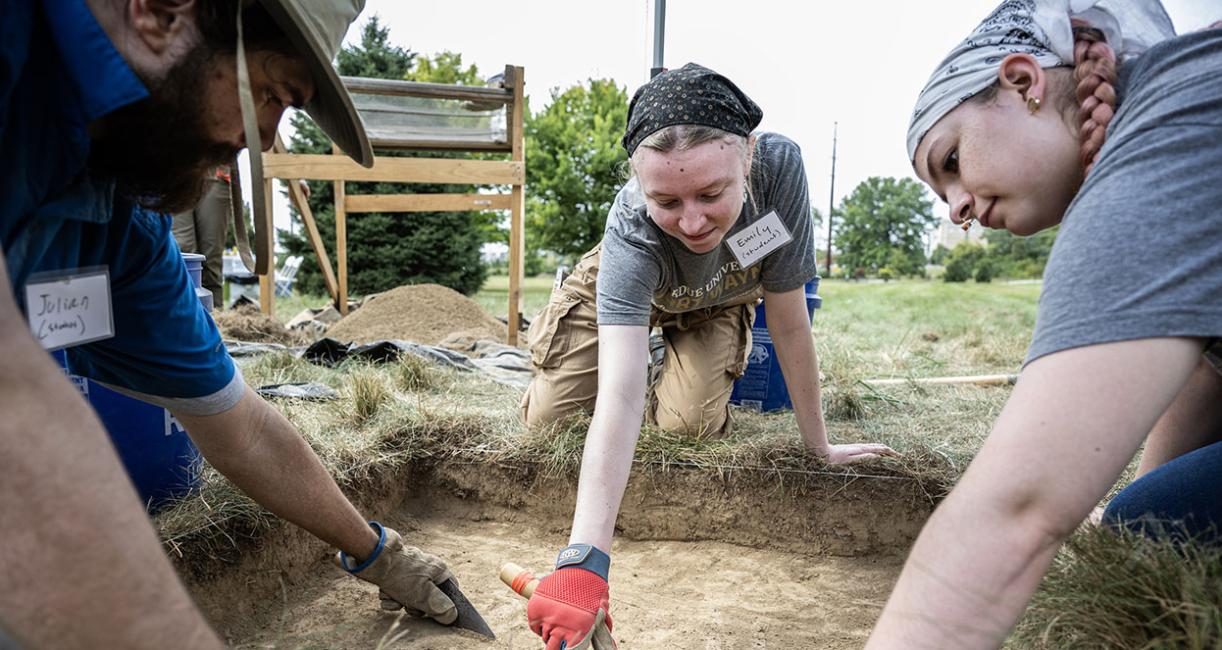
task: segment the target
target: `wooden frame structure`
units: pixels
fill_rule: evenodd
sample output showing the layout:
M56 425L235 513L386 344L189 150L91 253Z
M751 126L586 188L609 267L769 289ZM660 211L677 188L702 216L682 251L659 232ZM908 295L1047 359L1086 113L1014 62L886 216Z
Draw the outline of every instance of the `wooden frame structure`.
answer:
M479 106L504 106L506 110L506 143L452 141L442 136L432 140L370 139L375 150L374 165L367 170L335 150L331 155L289 154L278 137L272 152L263 155L264 178L262 184L268 207L272 197L272 179L334 181L336 242L336 271L332 266L304 193L296 182L288 182L289 199L300 214L332 299L342 315L348 313L347 215L370 212L393 213L502 210L510 211L508 343L516 346L521 319L521 302L524 273L525 152L524 147L524 67L506 66L500 87L476 87L348 77L342 78L351 93L466 101ZM443 183L509 186L508 193L486 194L440 194L348 195L345 183L363 181L405 183ZM388 157L376 155L377 150L508 152L508 160ZM270 315L274 306L274 271L260 278L261 309Z

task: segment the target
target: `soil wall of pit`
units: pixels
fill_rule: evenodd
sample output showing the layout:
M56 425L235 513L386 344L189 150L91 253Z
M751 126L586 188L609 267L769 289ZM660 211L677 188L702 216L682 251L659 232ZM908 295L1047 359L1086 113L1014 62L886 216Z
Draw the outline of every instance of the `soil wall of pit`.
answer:
M716 472L704 469L634 470L623 500L617 524L617 535L636 540L716 541L809 554L838 556L897 555L906 553L935 505L925 486L904 477L854 477L836 474L793 474L753 471ZM571 525L577 486L576 478L559 479L542 476L533 467L494 466L448 462L431 470L412 492L411 500L421 508L440 497L457 497L456 515L497 519L522 515L550 532L567 531Z

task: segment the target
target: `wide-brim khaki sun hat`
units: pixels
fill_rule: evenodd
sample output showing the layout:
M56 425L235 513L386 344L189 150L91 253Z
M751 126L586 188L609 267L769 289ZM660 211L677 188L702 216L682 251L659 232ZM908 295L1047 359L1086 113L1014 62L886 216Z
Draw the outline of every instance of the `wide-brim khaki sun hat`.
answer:
M372 167L374 160L373 152L362 122L347 91L332 64L349 26L364 8L365 0L259 0L304 58L314 82L315 94L304 107L305 111L338 147L355 161L365 167Z

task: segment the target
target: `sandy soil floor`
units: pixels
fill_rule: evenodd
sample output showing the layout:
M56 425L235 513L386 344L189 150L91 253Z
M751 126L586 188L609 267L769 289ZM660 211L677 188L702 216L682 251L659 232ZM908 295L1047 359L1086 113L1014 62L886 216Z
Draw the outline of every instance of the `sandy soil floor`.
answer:
M901 567L899 558L840 558L811 556L711 542L616 540L611 577L615 634L621 648L696 650L792 648L837 650L862 646ZM522 520L514 523L428 515L418 519L405 511L385 521L414 543L446 558L465 592L499 637L493 642L425 621L378 612L375 588L321 564L297 584L285 584L279 599L265 601L250 611L216 625L238 648L282 648L527 649L543 647L526 625L525 602L501 583L496 575L501 564L510 560L539 572L567 540L561 536L540 533Z

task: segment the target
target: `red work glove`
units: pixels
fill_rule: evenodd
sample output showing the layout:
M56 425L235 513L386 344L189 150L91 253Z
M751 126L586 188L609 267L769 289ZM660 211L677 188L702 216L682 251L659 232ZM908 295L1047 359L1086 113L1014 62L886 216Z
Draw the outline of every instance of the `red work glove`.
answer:
M609 586L607 580L610 558L600 550L590 545L572 545L561 551L556 570L541 580L527 606L527 614L530 627L546 644L546 650L572 650L600 630L594 630L596 625L605 625L606 630L596 636L609 640L612 623L609 613ZM586 643L582 647L600 646Z

